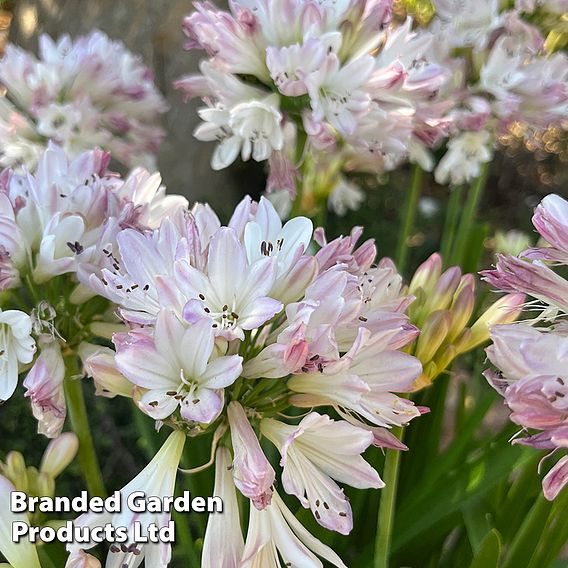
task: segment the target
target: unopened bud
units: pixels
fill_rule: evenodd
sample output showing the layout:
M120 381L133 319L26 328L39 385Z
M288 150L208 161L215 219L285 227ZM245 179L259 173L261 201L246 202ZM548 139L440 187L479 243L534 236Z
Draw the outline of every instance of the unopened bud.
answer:
M33 494L34 492L37 496L44 497L53 497L55 493L55 480L50 474L42 472L38 472L35 477Z
M451 314L445 310L441 310L432 313L428 316L419 336L416 349L414 354L424 365L431 361L439 348L444 341L450 328L451 322Z
M6 456L6 460L3 468L3 475L13 483L17 490L27 492L29 484L28 483L27 469L24 457L20 452L12 451Z
M465 350L470 350L480 345L489 339L491 327L498 324L505 324L514 322L520 314L525 301L525 294L507 294L489 307L485 312L474 324L471 328L471 338L465 347L464 345Z
M109 348L87 343L82 343L79 347L79 354L83 362L85 373L95 381L96 395L112 398L118 395L126 397L132 398L133 384L122 375L117 368L115 362L115 352Z
M79 443L77 436L73 433L69 432L63 434L51 441L44 453L40 467L40 471L48 474L55 479L65 470L75 457L78 451Z
M432 291L435 285L436 281L440 278L442 270L442 258L438 253L434 253L423 263L417 269L410 283L408 292L412 295L416 295L417 291L421 289L428 293Z
M463 277L454 297L450 310L452 317L452 321L447 338L447 343L452 343L459 335L467 325L473 313L475 305L475 288L473 275L468 274Z

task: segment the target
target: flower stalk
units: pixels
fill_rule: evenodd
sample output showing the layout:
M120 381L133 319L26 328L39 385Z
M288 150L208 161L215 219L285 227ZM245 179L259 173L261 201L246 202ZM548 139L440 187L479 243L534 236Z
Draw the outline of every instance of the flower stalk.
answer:
M410 189L406 194L406 198L403 210L403 216L398 239L396 257L396 265L401 274L404 274L408 258L409 248L409 239L415 225L416 215L423 179L423 169L417 164L413 167L412 180Z
M65 359L67 375L65 382L65 391L68 411L73 430L79 439L78 462L89 492L90 496L106 497L107 494L95 449L88 419L88 415L84 397L82 381L77 379L78 371L76 357L72 355Z

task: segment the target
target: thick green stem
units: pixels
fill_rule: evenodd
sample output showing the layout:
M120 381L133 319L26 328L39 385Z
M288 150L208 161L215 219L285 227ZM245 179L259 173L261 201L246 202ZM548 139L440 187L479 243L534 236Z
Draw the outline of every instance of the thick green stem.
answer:
M482 165L481 175L477 178L469 189L467 197L462 214L450 260L450 265L463 265L467 249L470 239L480 201L486 184L490 168L490 162Z
M416 214L422 185L423 175L423 171L419 165L415 165L413 170L411 186L407 193L403 210L403 216L398 239L396 257L396 264L400 273L404 273L407 261L409 249L409 239L415 224Z
M82 381L76 378L76 362L69 362L75 357L69 357L66 361L66 368L68 372L68 376L65 381L65 389L68 411L73 429L79 440L78 461L90 495L93 496L106 497L107 493L104 484L90 429L84 396Z
M381 490L381 494L378 517L378 522L375 545L374 568L388 568L389 564L392 537L392 533L394 521L401 454L400 451L388 449L386 453L385 464L383 478L386 486ZM400 428L396 428L392 432L402 440L404 431Z

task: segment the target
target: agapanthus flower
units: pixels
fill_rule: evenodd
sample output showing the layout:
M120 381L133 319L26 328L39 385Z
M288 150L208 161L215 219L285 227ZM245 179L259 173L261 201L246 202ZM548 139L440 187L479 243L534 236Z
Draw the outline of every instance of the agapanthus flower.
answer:
M548 195L538 206L533 217L533 224L548 245L525 250L517 257L501 256L495 269L483 272L486 279L495 287L506 291L516 287L535 299L527 305L527 314L534 316L525 322L493 327L491 334L493 343L487 350L488 357L499 371L488 370L484 375L503 396L511 412L511 420L520 426L524 435L515 437L514 442L553 452L560 450L562 454L567 446L568 421L566 395L568 360L567 297L568 283L554 268L568 265L568 202L558 195ZM566 470L566 456L564 455L543 479L544 497L553 500L568 481Z
M55 141L71 155L99 146L111 151L114 157L129 166L141 165L153 168L158 146L164 135L159 116L167 109L165 101L154 84L152 71L143 64L140 58L128 51L121 42L112 40L99 30L72 40L67 34L55 41L45 33L39 37L39 58L10 43L0 64L0 81L7 91L0 105L0 137L2 144L0 163L3 167L26 166L33 169L50 139Z
M286 557L316 561L311 550L339 566L343 565L336 556L307 533L292 516L275 493L279 470L266 453L267 438L281 450L283 489L299 499L325 527L347 534L352 528L350 507L337 482L361 488L380 488L384 483L361 455L370 445L406 449L388 430L418 417L423 411L395 393L409 391L422 370L419 360L401 350L415 339L418 332L404 313L413 298L405 294L401 278L390 260L376 260L376 248L372 240L357 244L363 229L355 228L351 235L328 242L320 229L314 235L311 221L297 216L283 224L269 200L257 202L245 197L224 227L210 207L197 203L191 211L163 220L157 228L144 231L124 227L117 236L117 267L92 271L86 284L115 303L124 327L113 334L114 351L83 343L82 352L85 368L94 378L102 396L131 396L139 409L156 420L159 425L176 429L191 437L214 431L211 456L230 464L227 476L217 465L217 484L232 501L236 488L262 516L251 513L251 525L244 551L239 526L232 527L219 565L256 565L276 561L276 548ZM322 407L297 424L295 419L284 419L281 412L292 407ZM206 562L212 563L212 539L227 523L211 517L208 530ZM344 444L329 445L326 431L334 431ZM255 534L263 520L270 519L270 533ZM231 515L238 519L238 502L234 501ZM341 459L350 465L330 465ZM292 538L293 547L284 546Z
M413 24L410 19L400 26L391 20L392 2L375 0L336 2L238 0L229 3L229 11L221 10L209 2L195 3L195 11L184 19L183 28L188 39L185 48L203 50L208 59L200 65L201 74L183 77L175 84L189 98L201 98L205 106L198 111L203 122L194 133L198 139L218 142L212 158L213 169L225 168L240 155L245 160L267 161L270 169L267 191L286 190L293 198L296 184L306 175L304 159L309 152L310 159L329 165L326 155L333 152L346 170L380 172L394 168L409 157L411 145L420 143L428 147L436 146L448 131L449 122L446 116L452 104L439 105L438 94L451 76L436 58L432 48L434 36L420 29L412 30ZM311 188L314 196L327 198L334 187Z

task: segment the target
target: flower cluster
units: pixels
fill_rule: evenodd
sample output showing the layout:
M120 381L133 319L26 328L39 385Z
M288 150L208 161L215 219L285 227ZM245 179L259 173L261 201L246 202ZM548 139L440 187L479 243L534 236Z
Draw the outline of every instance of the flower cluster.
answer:
M371 240L357 246L362 230L357 227L351 235L327 242L321 228L312 238L312 223L305 217L295 217L283 225L271 203L264 198L257 203L246 197L238 206L226 227L207 205L197 204L192 211L165 219L156 229L143 231L125 227L117 236L112 265L91 273L87 281L91 289L116 304L127 331L113 334L115 353L107 347L83 346L84 366L105 396L131 396L143 413L192 437L214 430L213 452L220 461L217 477L224 495L233 495L236 487L251 503L249 534L242 550L237 510L211 522L205 540L205 566L219 565L218 550L207 547L212 532L226 535L226 555L242 555L244 565L276 565L275 548L299 565L314 557L308 548L339 566L344 566L331 551L313 539L292 516L274 489L276 474L260 443L269 440L281 454L283 490L296 496L322 526L346 535L352 528L351 506L336 481L360 488L383 487L380 477L361 455L368 446L402 447L388 429L405 424L422 413L420 408L393 393L410 391L422 368L418 360L400 350L414 340L418 332L404 313L412 298L404 294L401 278L390 261L382 260L375 266L376 248ZM283 418L295 408L334 408L335 417L312 410L298 422ZM310 251L317 242L320 248L315 255ZM229 475L225 464L232 462Z
M476 2L456 0L434 0L437 14L428 28L436 35L441 59L456 75L456 88L451 95L454 99L454 107L450 113L451 129L447 152L436 168L436 180L440 183L462 184L479 176L481 165L491 161L498 137L516 127L528 135L559 123L565 118L568 101L568 59L565 53L548 53L545 48L545 40L538 28L522 19L525 2L519 2L516 8L501 12L499 2L495 0Z
M71 160L60 147L50 144L40 158L35 175L4 170L0 191L0 399L4 401L11 397L17 385L18 374L33 365L24 382L41 433L53 438L60 433L65 419L65 398L63 392L65 369L63 353L78 346L82 339L91 335L90 324L96 319L102 320L108 305L87 288L90 275L107 266L115 265L119 260L111 253L116 249L116 236L127 226L139 231L155 226L171 211L186 205L185 198L165 196L159 177L140 169L134 170L128 179L122 180L107 170L110 155L98 150L86 152ZM22 308L2 310L7 305ZM40 355L33 361L38 346Z
M495 269L484 273L485 278L495 287L503 291L520 290L535 299L527 307L536 317L529 322L497 326L491 332L493 343L487 350L488 358L498 368L498 372L486 371L485 375L492 385L505 397L505 401L511 410L511 419L529 435L516 438L514 442L552 451L567 448L568 416L567 388L568 380L568 281L553 270L554 264L561 267L568 265L568 201L556 195L549 195L538 205L532 223L548 245L529 249L516 257L501 255ZM543 479L544 496L553 500L568 480L568 456L564 455Z
M33 168L50 139L60 145L72 156L98 146L112 152L114 158L129 166L141 165L152 168L155 154L164 134L159 122L160 116L166 109L166 103L154 84L152 71L143 65L140 58L129 52L121 42L113 41L101 32L97 31L73 40L67 35L55 41L45 34L39 38L39 58L10 43L0 64L0 81L6 90L6 96L0 98L0 166L11 167L23 165Z
M294 179L306 156L329 167L339 160L341 169L376 173L394 168L413 153L423 153L422 146L433 147L444 137L448 127L447 112L450 103L438 100L438 94L451 76L438 62L433 47L434 35L420 30L413 31L411 19L400 25L391 22L392 6L389 0L353 0L341 2L277 1L259 0L250 2L230 1L230 12L219 10L210 3L197 3L195 12L185 19L186 48L204 50L209 58L200 65L201 74L183 78L176 84L189 98L200 97L207 105L199 111L203 124L194 132L197 139L218 142L212 160L212 168L219 169L228 166L240 155L245 160L269 161L270 173L268 190L288 190L293 197L295 191Z

